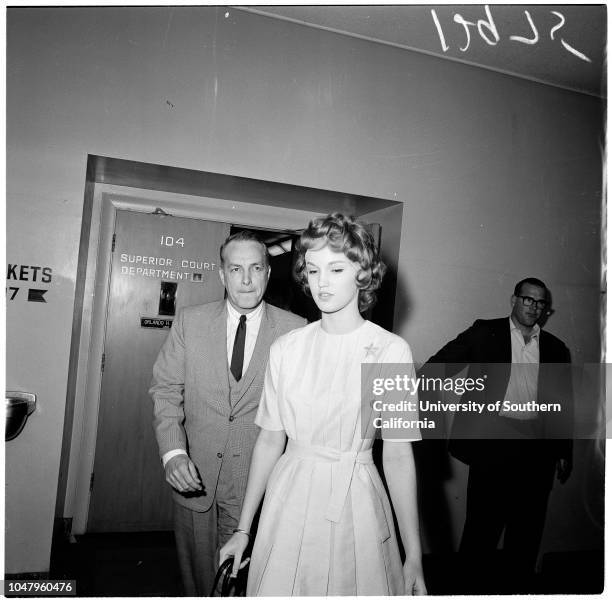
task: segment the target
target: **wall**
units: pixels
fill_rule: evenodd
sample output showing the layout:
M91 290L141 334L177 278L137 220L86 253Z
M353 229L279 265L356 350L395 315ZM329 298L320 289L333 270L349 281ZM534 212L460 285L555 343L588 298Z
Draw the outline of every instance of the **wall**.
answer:
M556 310L549 329L563 338L580 361L599 360L599 272L602 108L596 99L410 52L224 8L10 9L7 20L7 262L53 268L46 304L26 302L22 295L7 303L7 387L38 393L40 405L20 437L6 446L6 571L10 573L48 570L62 431L79 236L88 153L382 197L405 202L395 329L409 340L420 362L475 318L506 314L513 283L525 275L538 275L552 286ZM592 546L592 538L579 537L581 521L558 545Z

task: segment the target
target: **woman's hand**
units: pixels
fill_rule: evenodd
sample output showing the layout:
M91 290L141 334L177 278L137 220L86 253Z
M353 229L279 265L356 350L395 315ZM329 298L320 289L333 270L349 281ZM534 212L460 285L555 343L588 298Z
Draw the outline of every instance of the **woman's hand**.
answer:
M239 570L249 562L249 557L241 563L242 557L249 543L249 537L246 533L240 532L236 532L232 536L220 550L219 566L229 557L234 557L234 560L231 577L236 577Z
M404 595L427 595L422 567L420 562L407 560L404 564L403 569L405 588Z
M246 490L240 518L237 530L220 550L220 565L229 557L234 557L232 576L236 577L240 568L247 564L249 560L242 561L242 557L249 543L249 537L247 533L250 529L255 514L263 496L269 476L283 452L286 441L286 435L284 431L272 431L262 428L259 433L253 451L248 477ZM266 375L266 382L268 382L269 366Z

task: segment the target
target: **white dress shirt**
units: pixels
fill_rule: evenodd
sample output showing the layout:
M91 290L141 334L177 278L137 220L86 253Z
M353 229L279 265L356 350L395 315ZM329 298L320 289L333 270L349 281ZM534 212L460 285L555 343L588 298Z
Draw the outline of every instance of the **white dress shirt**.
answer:
M246 333L243 366L242 373L245 374L247 370L252 357L261 323L263 312L263 301L252 311L246 314ZM231 361L236 332L239 322L241 314L229 302L226 302L227 316L227 328L226 333L228 366L231 365ZM162 457L162 462L164 467L172 457L183 454L187 454L185 449L174 449L165 453Z
M504 402L515 403L525 403L537 401L538 376L540 355L539 350L539 342L540 328L537 324L533 327L529 341L526 343L521 331L510 318L510 328L512 355L511 371ZM514 411L502 409L499 414L505 417L522 420L532 420L538 417L537 411Z

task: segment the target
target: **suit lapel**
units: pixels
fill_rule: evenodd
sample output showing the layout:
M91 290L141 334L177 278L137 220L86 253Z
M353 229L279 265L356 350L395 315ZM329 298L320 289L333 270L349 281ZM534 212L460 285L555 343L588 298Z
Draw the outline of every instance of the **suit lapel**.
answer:
M210 359L213 375L218 381L222 389L229 389L229 372L227 360L227 311L225 301L221 301L219 307L211 321L209 343L211 350L210 355Z
M512 352L511 343L510 326L508 318L501 318L493 324L492 337L490 343L490 347L487 352L489 365L488 370L493 377L489 382L489 386L494 382L498 382L499 389L495 389L496 395L504 396L508 386L511 372Z
M546 333L542 330L540 330L539 341L539 351L540 363L538 377L538 400L544 399L544 392L551 381L554 381L555 370L555 366L550 366L546 364L555 362L556 357L551 356L554 354L549 343L549 339Z
M546 333L542 330L540 330L539 343L540 363L546 363L553 362L556 360L552 357L551 348L549 342L549 338Z
M238 398L236 402L235 407L239 405L256 377L258 373L264 373L267 363L269 352L269 348L275 338L275 325L273 321L269 316L267 304L264 304L260 326L253 353L246 372L236 386L238 390Z
M510 327L509 318L501 318L495 325L495 340L490 353L495 356L495 362L510 364L512 360L512 353Z

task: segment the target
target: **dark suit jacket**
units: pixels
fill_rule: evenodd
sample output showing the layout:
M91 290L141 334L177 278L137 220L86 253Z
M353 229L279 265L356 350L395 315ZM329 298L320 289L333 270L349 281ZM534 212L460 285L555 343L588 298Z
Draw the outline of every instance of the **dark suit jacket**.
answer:
M562 404L562 413L540 413L537 422L530 424L529 432L524 429L525 423L499 416L496 412L485 411L481 414L469 412L457 412L454 418L449 449L452 455L467 464L486 463L522 458L553 463L558 458L563 458L571 461L572 449L571 437L572 433L573 402L572 385L569 366L571 354L564 343L548 332L541 330L539 340L540 365L538 376L538 402L558 402ZM447 344L429 359L420 372L425 377L452 377L468 365L468 378L486 377L485 391L464 393L462 401L493 402L504 399L510 375L512 356L509 317L489 320L476 320L473 325ZM548 439L545 445L541 444L543 439Z
M264 375L272 342L281 335L307 324L303 318L268 304L264 304L263 314L253 354L246 372L238 383L231 388L226 346L227 318L226 301L221 301L185 308L179 312L154 365L152 386L150 391L154 404L154 426L161 457L170 450L181 448L186 450L199 471L205 489L203 493L181 494L173 490L175 501L194 511L207 511L214 499L222 461L231 461L234 488L238 498L243 499L253 447L260 428L253 423L262 392Z

